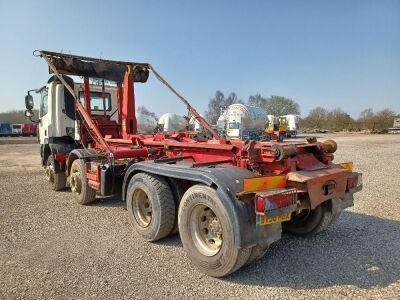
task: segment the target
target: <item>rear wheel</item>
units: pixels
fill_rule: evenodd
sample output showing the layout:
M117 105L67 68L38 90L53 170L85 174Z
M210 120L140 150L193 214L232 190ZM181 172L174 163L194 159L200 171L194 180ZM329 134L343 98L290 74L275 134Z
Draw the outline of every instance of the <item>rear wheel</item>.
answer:
M95 199L96 195L96 190L90 187L87 180L86 176L86 172L82 160L77 159L72 162L70 177L70 186L75 198L77 203L83 205L92 203Z
M179 231L182 243L191 261L201 272L214 277L220 277L225 276L237 270L241 267L248 261L251 250L250 248L237 248L234 244L233 224L235 216L231 215L222 203L218 197L215 190L209 187L201 185L195 185L188 189L181 201L178 218L179 222Z
M256 245L251 248L251 252L249 257L246 263L245 262L245 266L249 265L254 262L260 259L265 255L269 248L269 246L270 245L261 243Z
M180 202L184 194L190 186L189 182L185 180L171 179L169 181L171 186L175 204L175 212L176 210L174 224L173 228L171 232L171 235L175 235L179 232L178 223L178 210Z
M303 236L308 236L317 234L327 229L328 226L339 216L340 212L336 214L333 214L329 206L329 202L325 201L319 205L313 210L307 209L302 210L299 214L293 213L292 218L290 221L282 223L282 227L285 232L296 235Z
M55 164L53 155L49 155L46 165L45 170L45 179L50 183L53 190L58 191L64 189L66 186L66 175L63 173L65 172L55 173L55 169L54 164Z
M127 193L127 208L129 219L136 232L148 241L155 241L163 238L170 234L174 226L175 214L175 204L173 198L172 192L165 178L147 173L138 173L132 177L129 183Z

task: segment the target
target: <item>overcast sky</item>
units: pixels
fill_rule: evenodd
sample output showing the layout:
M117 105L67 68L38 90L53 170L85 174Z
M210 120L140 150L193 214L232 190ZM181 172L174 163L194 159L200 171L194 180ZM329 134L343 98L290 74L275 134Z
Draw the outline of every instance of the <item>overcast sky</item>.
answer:
M1 79L0 112L15 109L23 109L26 90L42 86L49 77L44 60L32 56L32 50L41 49L113 59L149 62L201 112L205 111L209 99L218 89L226 93L235 92L245 101L250 94L260 93L264 96L279 95L291 98L298 102L304 116L312 107L321 106L329 108L340 107L356 117L362 109L370 107L376 110L389 108L400 114L400 1L173 1L107 1L105 5L97 1L12 1L0 0L0 61ZM147 84L136 84L137 103L145 106L159 115L166 112L186 113L184 107L152 77Z

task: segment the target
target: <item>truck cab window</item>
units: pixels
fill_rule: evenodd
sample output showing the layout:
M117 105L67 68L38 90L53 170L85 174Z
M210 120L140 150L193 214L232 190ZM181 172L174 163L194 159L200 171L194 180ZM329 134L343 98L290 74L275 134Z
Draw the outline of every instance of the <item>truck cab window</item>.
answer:
M91 99L90 104L92 112L93 111L104 111L103 102L102 92L90 92ZM106 112L107 111L111 111L111 94L109 93L104 93L105 97ZM80 90L79 94L79 98L82 103L84 102L84 92Z
M42 117L48 113L48 89L46 88L40 92L41 94L40 111L40 117Z

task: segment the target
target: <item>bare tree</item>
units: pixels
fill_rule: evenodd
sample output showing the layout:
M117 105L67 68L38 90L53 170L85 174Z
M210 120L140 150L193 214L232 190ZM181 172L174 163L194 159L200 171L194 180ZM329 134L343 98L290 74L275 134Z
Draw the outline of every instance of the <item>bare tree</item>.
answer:
M310 127L321 129L322 128L328 128L329 124L328 123L329 110L325 108L321 107L316 107L310 111L306 119L305 118L305 123Z
M392 110L388 109L384 109L375 113L372 108L368 108L368 109L363 110L360 114L358 121L360 127L364 129L366 129L377 130L375 129L382 130L387 129L393 125L393 121L396 115Z
M144 115L152 116L153 117L157 120L158 120L158 119L157 115L153 112L149 111L146 107L142 105L143 106L138 106L136 111L139 113L143 114Z
M233 93L230 93L228 97L225 100L224 106L228 106L232 104L239 103L243 104L243 101L237 97L236 93L232 92Z
M23 110L11 110L13 111L9 111L1 113L0 114L0 123L23 124L21 123L31 123L31 121L26 117L25 116L25 111ZM36 119L38 118L38 110L34 110L34 114Z
M345 112L340 108L334 108L328 115L328 120L329 128L337 131L341 131L350 126L353 121L349 114Z
M247 104L251 106L254 106L266 109L268 113L272 115L279 116L290 114L300 115L300 108L298 103L293 100L289 98L274 95L269 98L265 98L259 94L251 95L250 94Z
M365 120L363 121L372 120L375 116L375 115L372 108L368 108L366 109L365 109L361 112L359 116L359 120Z
M254 94L256 95L250 95L248 100L247 103L249 106L264 107L267 99L263 97L259 94Z
M262 106L267 110L268 114L271 114L277 116L285 115L289 114L293 114L297 115L300 114L300 108L298 103L291 99L280 96L279 96L274 95L267 99L266 98L265 104Z
M384 130L388 128L393 126L393 122L396 115L392 110L388 109L384 109L380 111L378 111L375 115L375 117L377 125L377 129Z
M237 103L243 103L243 101L237 97L237 96L234 92L230 93L228 97L226 99L223 93L221 91L217 90L214 97L209 99L208 108L205 114L206 119L212 124L216 124L217 121L221 113L221 110L232 104Z

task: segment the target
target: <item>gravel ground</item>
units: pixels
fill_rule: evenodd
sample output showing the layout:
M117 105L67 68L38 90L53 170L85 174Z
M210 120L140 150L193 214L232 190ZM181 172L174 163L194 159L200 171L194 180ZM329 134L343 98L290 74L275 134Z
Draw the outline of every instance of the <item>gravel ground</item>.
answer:
M355 161L355 169L364 173L364 190L356 195L355 207L348 209L328 231L316 237L306 239L286 236L271 249L263 259L223 279L210 278L198 272L188 261L178 235L155 243L148 243L139 238L130 227L123 204L118 197L102 200L90 206L78 206L69 191L53 192L43 179L43 173L39 165L38 145L21 144L0 146L0 299L81 298L138 298L271 298L306 298L315 299L370 298L399 299L400 288L400 135L333 135L325 137L335 138L340 146L335 161Z

